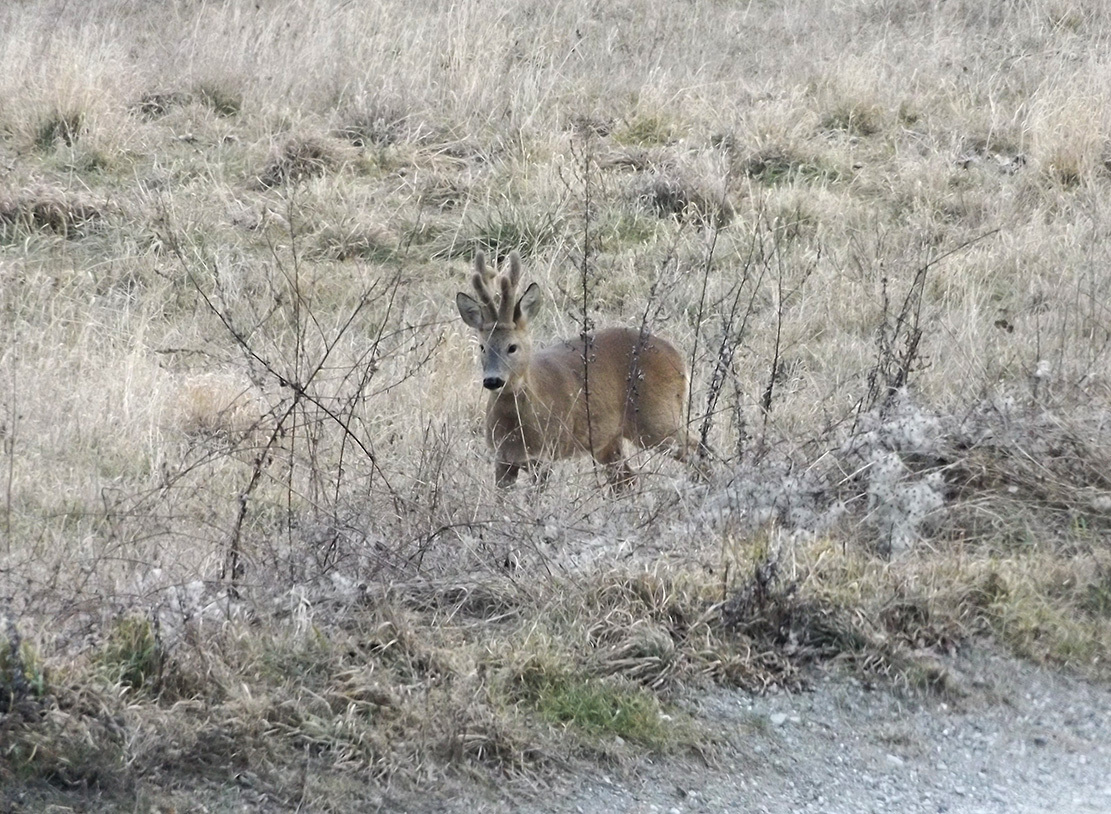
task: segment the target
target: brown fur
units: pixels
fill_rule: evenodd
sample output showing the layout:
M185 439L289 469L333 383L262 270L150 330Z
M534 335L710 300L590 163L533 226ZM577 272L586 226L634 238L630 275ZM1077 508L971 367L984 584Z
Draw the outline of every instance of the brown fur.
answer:
M625 461L622 446L626 439L643 448L666 446L681 460L690 461L689 439L682 419L688 384L687 365L678 350L667 340L634 329L612 328L597 332L586 342L582 339L567 340L533 354L527 323L539 307L539 291L534 283L517 299L521 260L515 254L510 257L510 272L498 278L501 300L495 304L482 255L478 256L473 280L479 299L460 293L456 300L463 320L478 333L483 344L484 383L491 391L486 413L487 440L496 457L496 481L500 487L513 483L522 468L533 469L537 464L587 453L606 466L610 482L618 488L630 484L635 476Z

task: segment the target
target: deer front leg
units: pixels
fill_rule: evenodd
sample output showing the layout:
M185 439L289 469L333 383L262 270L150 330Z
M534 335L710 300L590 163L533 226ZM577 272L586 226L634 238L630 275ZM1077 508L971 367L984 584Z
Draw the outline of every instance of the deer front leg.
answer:
M551 463L534 460L530 461L527 468L531 476L533 485L537 487L544 487L547 483L550 477L551 471Z
M615 492L625 491L635 483L636 475L628 465L623 454L621 439L618 439L596 454L596 460L605 466L609 483Z
M693 440L684 430L671 443L672 456L680 462L688 466L695 479L704 483L709 481L712 476L712 470L710 466L710 458L712 451L709 446Z
M516 480L521 467L517 464L498 461L495 465L495 481L498 488L509 488Z

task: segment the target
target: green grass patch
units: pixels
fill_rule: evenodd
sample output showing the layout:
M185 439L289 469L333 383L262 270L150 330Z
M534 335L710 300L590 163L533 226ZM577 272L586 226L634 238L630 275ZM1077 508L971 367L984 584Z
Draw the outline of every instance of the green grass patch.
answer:
M614 251L625 246L646 244L656 239L657 231L660 227L659 218L651 217L641 211L626 211L617 212L615 216L602 222L600 229L602 245L605 250Z
M110 681L123 685L135 691L156 690L161 683L165 658L165 653L154 627L148 618L128 616L118 619L109 631L106 642L100 655L100 662Z
M1111 574L1105 572L1100 575L1100 580L1087 586L1081 599L1080 608L1093 617L1111 621Z
M538 254L555 243L562 230L562 219L555 211L529 212L521 205L508 203L471 214L458 231L442 235L432 249L432 259L460 258L470 260L481 250L499 264L515 249L525 258Z
M1071 602L1048 597L1044 586L1012 589L1004 599L989 609L993 631L1014 654L1039 662L1063 665L1084 672L1106 672L1111 651L1111 615L1093 616L1083 613L1080 607L1073 608Z
M4 713L12 709L18 702L30 699L39 700L46 695L48 686L46 670L40 652L34 644L18 636L12 629L7 637L0 637L0 713Z
M58 142L71 146L77 141L83 130L84 122L84 115L78 111L67 111L55 110L42 118L34 129L33 140L35 147L40 150L47 151L53 149Z
M614 131L613 138L617 143L625 145L648 146L661 146L673 143L678 138L678 129L673 122L662 116L655 114L642 114L630 119Z
M557 665L536 661L525 669L516 681L523 698L544 720L557 725L572 727L593 738L606 739L616 737L654 749L661 749L674 742L676 734L669 718L662 713L659 699L644 689L619 682L582 675Z
M840 177L840 173L836 168L828 166L817 160L789 150L771 149L755 153L741 162L740 170L743 175L770 186L795 182L816 183L837 181Z

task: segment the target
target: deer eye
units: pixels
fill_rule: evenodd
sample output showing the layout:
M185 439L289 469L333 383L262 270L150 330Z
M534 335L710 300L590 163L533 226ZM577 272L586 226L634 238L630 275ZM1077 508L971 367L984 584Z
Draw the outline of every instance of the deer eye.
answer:
M507 349L508 353L512 354L513 353L517 352L518 348L518 345L514 344L510 344Z
M480 343L480 352L484 352L485 350L485 345L482 343Z

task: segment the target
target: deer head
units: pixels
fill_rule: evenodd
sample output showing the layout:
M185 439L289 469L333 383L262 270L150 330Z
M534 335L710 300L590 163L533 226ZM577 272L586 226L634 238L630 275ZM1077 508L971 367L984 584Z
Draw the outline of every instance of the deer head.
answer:
M521 259L515 251L509 256L509 271L499 276L487 269L484 254L478 253L472 283L478 299L461 292L457 294L456 303L464 323L477 332L480 340L483 387L494 392L507 386L512 390L520 389L526 383L532 348L528 324L538 311L540 304L540 289L536 283L531 284L519 298L517 292L521 274ZM497 300L492 286L497 283Z

